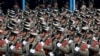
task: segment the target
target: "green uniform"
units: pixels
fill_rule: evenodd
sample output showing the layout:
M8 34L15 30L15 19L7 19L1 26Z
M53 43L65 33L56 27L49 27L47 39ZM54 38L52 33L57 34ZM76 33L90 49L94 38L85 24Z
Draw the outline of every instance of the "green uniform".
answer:
M69 56L89 56L89 52L87 46L87 44L83 43L78 43L80 44L75 43L71 43L70 45L70 49L71 55ZM78 47L79 50L76 51L75 49L77 48ZM77 45L78 46L76 46L76 45Z

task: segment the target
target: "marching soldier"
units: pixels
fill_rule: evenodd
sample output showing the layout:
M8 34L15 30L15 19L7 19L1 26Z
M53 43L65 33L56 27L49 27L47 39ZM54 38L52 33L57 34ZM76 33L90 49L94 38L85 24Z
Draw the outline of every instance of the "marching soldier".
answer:
M50 51L53 49L52 46L52 40L51 36L47 35L51 33L48 33L48 29L43 29L41 33L40 32L41 42L43 44L43 48L45 51L46 56L48 56Z
M16 40L16 42L13 50L12 48L12 52L13 51L15 56L22 56L22 44L19 39L17 39ZM18 33L18 31L14 31L15 34L19 34ZM15 36L18 38L17 36L17 35Z
M19 4L16 3L13 7L12 11L13 10L14 10L16 14L20 11Z
M8 39L5 40L8 40L8 43L6 47L7 47L7 50L5 55L8 56L14 56L16 52L17 51L15 45L16 47L17 37L17 33L14 31L12 31L9 36ZM15 52L15 50L16 50L16 51Z
M32 44L32 46L29 51L30 53L30 55L28 56L34 56L32 55L37 56L46 56L45 53L44 49L43 48L43 43L39 40L34 41L36 40L34 40ZM36 38L37 34L35 33L36 34L32 34L35 35ZM31 40L31 39L30 38L30 40Z
M62 20L61 21L62 28L63 26L65 28L67 25L67 17L63 16Z
M47 8L46 9L44 4L40 5L44 8L40 8L30 11L30 8L26 7L29 9L23 12L20 11L18 14L19 9L20 10L17 4L15 6L13 10L9 10L8 14L8 18L7 18L3 20L1 11L0 14L0 56L4 55L9 56L98 56L98 53L100 56L100 43L99 45L100 39L100 35L99 37L100 30L98 31L100 23L99 20L100 9L99 8L96 12L92 10L92 5L89 6L91 7L90 9L92 11L90 11L86 8L85 3L82 7L82 11L76 10L71 14L71 12L66 8L63 9L65 10L59 11L58 4L57 1L56 3L55 1L53 9L49 3ZM18 34L20 35L18 36L17 35L17 33L13 31L17 30L16 29L22 32ZM5 28L5 30L4 31L1 29ZM46 29L41 29L44 28L47 27ZM30 33L32 32L37 32L35 33ZM91 31L89 30L93 30L93 32ZM78 33L82 33L82 35L80 34ZM36 34L39 33L39 35ZM5 16L7 15L2 15Z
M82 42L82 38L81 34L77 33L76 34L74 37L74 43L73 41L70 45L70 49L71 55L69 56L89 56L89 54L88 47L86 43Z
M23 51L23 56L29 56L30 54L30 50L32 47L34 41L36 44L36 36L32 33L27 37L29 38L25 41L24 39L23 44L24 42Z
M100 28L98 32L98 36L99 48L99 56L100 54Z
M55 39L53 40L53 47L54 48L53 51L50 53L50 56L54 55L53 56L64 56L67 55L67 53L69 52L69 46L68 46L68 42L66 38L64 38L64 34L63 34L64 29L63 28L60 28L60 30L57 31L55 37L54 37ZM53 52L53 53L52 53Z
M63 41L57 43L57 46L60 51L65 55L62 56L70 56L70 48L69 50L70 47L68 43L69 42L67 36L64 36L63 34L63 40L62 38Z
M7 45L8 41L2 38L0 40L0 56L4 55L7 51ZM3 33L3 30L0 30L1 33Z
M99 45L97 40L94 36L93 38L93 32L94 31L90 30L88 31L86 36L88 36L86 38L88 46L89 54L89 56L98 56L99 49Z
M22 32L21 33L21 37L20 35L23 46L24 45L26 44L23 42L27 40L27 36L29 31L29 28L23 28Z

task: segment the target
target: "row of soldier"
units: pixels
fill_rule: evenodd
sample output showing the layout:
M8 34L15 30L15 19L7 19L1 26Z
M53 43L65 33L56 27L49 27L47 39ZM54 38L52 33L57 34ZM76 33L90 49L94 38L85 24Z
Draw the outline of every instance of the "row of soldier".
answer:
M27 10L23 11L19 10L8 10L8 14L6 15L5 16L2 12L2 10L0 10L0 56L99 56L100 54L100 9L91 10L83 6L81 10L82 11L76 10L73 12L67 9L62 9L64 10L60 11L56 8L50 10L46 9L38 9L38 8L34 10Z

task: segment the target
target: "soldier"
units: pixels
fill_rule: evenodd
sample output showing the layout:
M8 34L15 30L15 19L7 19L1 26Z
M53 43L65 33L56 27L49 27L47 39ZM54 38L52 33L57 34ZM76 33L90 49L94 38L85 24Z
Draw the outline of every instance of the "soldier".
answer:
M50 56L54 55L54 56L65 56L68 53L68 45L67 44L68 42L67 39L64 38L64 34L63 31L65 30L63 28L60 28L56 33L55 37L54 37L54 40L53 40L53 47L54 48L53 51L50 53ZM53 53L52 53L53 52Z
M48 4L46 9L47 9L48 12L51 12L52 10L51 4Z
M43 29L41 33L40 32L41 42L43 44L43 48L45 51L46 56L48 56L50 51L53 49L52 46L52 39L50 35L47 34L51 34L47 31L50 29Z
M29 28L23 28L22 33L21 31L21 35L20 38L21 36L21 40L23 44L24 45L25 45L24 40L26 43L28 32L29 32Z
M58 9L58 3L56 2L54 2L53 7L53 9Z
M82 38L81 34L77 33L76 34L74 38L74 42L70 44L70 52L72 52L70 56L89 56L89 53L88 48L86 43L82 42Z
M93 2L89 2L89 10L94 11L95 10Z
M98 32L98 36L99 48L99 56L100 54L100 28Z
M63 16L62 20L61 21L62 28L63 26L65 28L67 25L67 17Z
M15 3L12 10L14 10L16 14L19 12L20 8L19 9L19 4Z
M36 41L34 40L32 44L32 46L29 51L30 52L30 56L34 56L32 55L37 56L46 56L45 53L44 49L43 48L43 43L39 42L41 41L37 39ZM36 32L34 35L37 36Z
M14 49L11 50L13 51L15 56L22 56L22 44L19 39L17 39L16 40L16 42L14 46L13 45ZM18 31L14 31L15 34L19 34L18 33ZM17 35L15 36L18 38L17 36Z
M32 43L35 42L36 42L36 37L32 32L28 37L28 39L22 43L25 43L23 47L23 56L29 56L30 54L30 50L32 47Z
M86 38L88 46L89 52L89 56L98 56L99 46L98 42L94 36L93 38L93 32L94 31L90 30L88 31L86 36L88 36Z
M70 49L69 44L68 37L63 35L62 36L62 41L57 43L57 46L60 51L65 55L62 56L70 56L70 51L69 47Z
M7 49L7 43L9 42L4 39L2 37L0 40L0 56L4 55L6 53ZM3 30L0 30L1 33L3 33Z
M68 37L70 40L73 40L74 35L76 31L76 29L75 28L70 26L67 30L68 34L67 38Z
M17 51L13 50L17 48L14 47L16 46L17 38L17 33L12 31L9 36L8 39L7 49L6 54L8 56L14 56L15 54L13 53ZM6 40L7 40L7 39L6 38Z

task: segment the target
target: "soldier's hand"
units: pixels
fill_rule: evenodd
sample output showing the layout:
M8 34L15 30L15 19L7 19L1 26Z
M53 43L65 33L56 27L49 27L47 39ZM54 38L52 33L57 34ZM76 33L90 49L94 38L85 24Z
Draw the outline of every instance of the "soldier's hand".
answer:
M25 41L24 40L22 44L25 45L28 43Z
M12 45L10 47L11 51L12 50L16 47Z
M93 37L93 40L96 40L96 37Z
M7 56L3 54L2 56Z
M49 56L53 56L55 55L51 52L49 52Z
M63 45L61 43L57 43L57 47L61 47Z
M74 40L69 40L68 44L69 43L70 45L73 41Z
M35 53L35 49L30 49L30 53Z
M74 50L78 52L80 49L79 47L75 47L75 49Z
M92 46L88 44L88 48L90 48Z
M5 39L6 43L7 43L11 42L7 39Z
M99 54L100 56L100 52L99 50Z
M40 42L43 47L45 43L44 42Z

